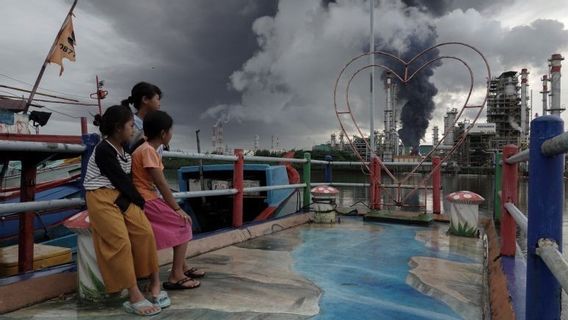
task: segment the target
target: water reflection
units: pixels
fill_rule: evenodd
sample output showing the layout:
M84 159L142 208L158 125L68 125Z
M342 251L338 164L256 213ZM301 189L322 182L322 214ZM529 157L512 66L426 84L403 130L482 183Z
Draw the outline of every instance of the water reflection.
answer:
M477 193L484 197L486 201L480 205L480 209L488 213L492 214L494 210L494 177L489 175L459 174L442 174L442 195L443 201L442 212L447 211L448 204L444 197L453 191L467 190ZM337 187L340 191L338 198L338 205L347 207L359 202L368 203L368 188L356 187ZM333 172L333 178L335 182L343 182L364 183L368 182L368 176L357 170L341 170L335 169ZM431 189L427 189L416 193L413 198L408 201L414 204L426 205L426 210L432 212L432 200ZM518 207L523 212L527 212L528 179L524 178L520 178L519 185L519 200ZM396 189L382 190L382 197L383 203L393 203L396 196ZM166 176L173 190L178 188L175 170L166 170ZM417 184L424 179L425 174L413 174L405 184ZM312 182L323 182L323 171L315 170L312 173ZM526 248L526 239L522 232L518 232L518 241L522 249ZM386 185L394 183L388 176L383 175L382 179L382 183ZM563 222L564 226L564 230L568 230L568 217L565 213ZM392 173L399 179L403 178L405 174L397 172ZM568 212L568 202L564 202L564 213ZM564 248L568 243L568 237L564 237ZM564 193L568 191L567 183L565 179ZM403 189L403 195L406 195L409 189ZM427 184L431 184L430 180Z

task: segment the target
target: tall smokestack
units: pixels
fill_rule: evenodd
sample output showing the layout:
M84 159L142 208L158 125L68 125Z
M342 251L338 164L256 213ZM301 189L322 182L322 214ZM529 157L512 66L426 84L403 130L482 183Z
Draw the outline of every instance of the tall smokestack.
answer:
M539 93L542 93L542 114L543 116L547 114L548 108L548 93L549 95L548 86L548 82L549 80L547 75L543 75L542 80L541 78L543 88L541 92Z
M559 54L553 54L550 60L551 86L551 114L559 116L564 109L561 109L560 103L561 95L561 61L565 59Z
M393 110L393 103L392 76L391 72L387 72L385 81L386 101L384 116L385 146L385 152L393 153L395 146L394 138Z
M521 126L522 134L526 136L528 135L529 121L527 103L527 97L528 75L529 73L526 68L523 68L521 72Z
M433 146L437 145L439 141L439 128L438 126L434 126L433 129Z
M457 114L457 108L453 108L447 112L444 118L444 135L446 136L443 142L444 145L454 146L454 124L456 120Z

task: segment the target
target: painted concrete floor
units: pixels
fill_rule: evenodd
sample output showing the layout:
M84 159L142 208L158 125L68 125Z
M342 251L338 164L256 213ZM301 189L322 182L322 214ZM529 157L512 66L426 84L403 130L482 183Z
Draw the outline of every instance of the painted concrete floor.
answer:
M425 227L366 222L359 218L342 218L342 223L334 225L304 225L228 247L190 259L188 263L208 271L201 287L193 290L170 292L173 305L151 319L467 319L482 319L482 269L483 249L481 240L446 236L447 224L435 224ZM79 303L73 295L26 308L0 317L6 319L141 319L123 312L119 302L110 302L103 306ZM162 278L167 277L168 269L162 268Z

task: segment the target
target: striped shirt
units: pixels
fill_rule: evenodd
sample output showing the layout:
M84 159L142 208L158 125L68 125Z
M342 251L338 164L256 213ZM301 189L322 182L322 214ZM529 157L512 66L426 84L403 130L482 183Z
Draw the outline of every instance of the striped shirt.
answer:
M131 171L132 162L130 154L123 152L119 152L109 141L105 139L95 147L95 149L88 162L87 169L83 185L87 191L102 188L107 188L116 189L121 193L114 203L124 212L127 210L129 205L133 203L141 208L144 208L144 200L134 186L130 175Z
M86 190L95 190L101 188L106 188L115 189L114 185L111 182L108 177L102 174L100 169L96 162L96 155L108 151L108 146L110 146L116 155L117 160L125 174L131 174L131 165L132 163L130 154L126 153L122 154L109 142L105 139L96 147L88 162L87 170L84 181L84 186Z

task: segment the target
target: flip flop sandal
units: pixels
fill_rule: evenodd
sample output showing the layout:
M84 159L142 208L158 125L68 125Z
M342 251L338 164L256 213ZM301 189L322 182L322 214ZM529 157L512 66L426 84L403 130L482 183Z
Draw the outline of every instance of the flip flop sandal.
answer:
M131 301L127 301L123 303L123 309L128 313L129 313L142 316L152 316L160 313L162 308L158 308L158 310L152 312L146 313L142 310L150 307L157 307L145 298L144 300L134 303L129 302Z
M170 306L171 305L171 301L167 293L168 292L162 291L161 290L158 296L154 296L151 298L151 302L155 305L157 305L162 309L164 309Z
M163 282L163 288L167 290L177 290L192 289L196 288L200 286L200 282L191 278L188 277L181 280L175 283L167 282ZM195 281L197 284L193 286L188 287L183 284L189 281Z
M206 274L205 272L194 267L184 272L184 275L190 278L201 278L205 276Z

